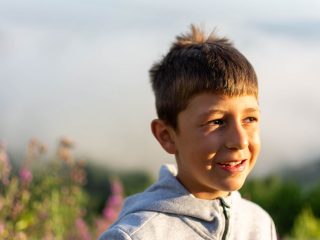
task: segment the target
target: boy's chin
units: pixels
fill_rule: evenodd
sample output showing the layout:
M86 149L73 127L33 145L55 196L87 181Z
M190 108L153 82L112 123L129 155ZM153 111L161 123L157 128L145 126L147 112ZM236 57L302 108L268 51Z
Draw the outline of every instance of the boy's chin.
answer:
M222 189L221 190L228 192L236 191L240 189L241 189L241 188L244 184L245 180L240 180L234 181L235 180L226 182L222 185Z

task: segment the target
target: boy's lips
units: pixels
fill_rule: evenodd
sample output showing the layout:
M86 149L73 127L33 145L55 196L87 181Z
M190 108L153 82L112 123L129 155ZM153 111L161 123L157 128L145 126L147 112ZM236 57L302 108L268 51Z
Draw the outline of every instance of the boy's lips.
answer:
M236 173L241 172L245 170L246 162L247 164L247 159L244 159L240 160L233 160L221 162L218 162L216 165L220 168L224 170L232 173Z

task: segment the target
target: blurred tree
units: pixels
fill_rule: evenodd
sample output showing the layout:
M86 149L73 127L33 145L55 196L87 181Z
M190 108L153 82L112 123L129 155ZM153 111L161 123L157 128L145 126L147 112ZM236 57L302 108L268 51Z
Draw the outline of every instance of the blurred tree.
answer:
M107 200L111 194L111 187L110 178L118 177L123 186L124 190L124 196L128 196L142 191L146 189L150 185L153 183L153 179L147 172L141 171L127 171L123 172L111 171L111 170L93 163L88 163L85 167L86 174L87 178L87 182L84 187L85 190L91 198L88 204L88 210L97 214L101 212L104 208Z
M123 172L119 174L119 177L124 187L124 192L126 197L127 196L132 195L143 191L154 182L154 180L150 175L143 171L135 171L131 172Z
M272 217L275 223L278 233L283 236L289 233L293 226L294 220L301 210L304 204L304 200L300 186L293 182L283 182L280 177L276 176L271 176L265 179L248 180L244 187L240 190L244 197L258 204L268 212Z
M110 182L111 172L105 167L100 166L91 162L93 161L89 161L85 167L87 177L87 181L85 185L84 184L84 189L87 193L90 198L87 208L88 212L95 214L101 213L105 205L106 201L111 194Z
M292 231L291 237L294 239L320 239L320 219L316 218L313 213L311 208L309 207L305 207L297 217L294 222L294 225Z
M308 193L307 191L306 196L307 194L305 202L309 203L308 204L311 208L313 212L317 218L320 218L320 183L317 183Z

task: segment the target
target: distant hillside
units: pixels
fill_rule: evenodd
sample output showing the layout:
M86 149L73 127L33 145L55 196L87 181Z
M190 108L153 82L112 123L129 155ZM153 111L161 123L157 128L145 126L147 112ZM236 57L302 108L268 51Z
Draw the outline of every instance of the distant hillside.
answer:
M320 157L317 159L312 161L298 166L290 169L282 170L281 170L279 174L285 179L294 181L298 183L304 187L309 188L319 183L320 183Z

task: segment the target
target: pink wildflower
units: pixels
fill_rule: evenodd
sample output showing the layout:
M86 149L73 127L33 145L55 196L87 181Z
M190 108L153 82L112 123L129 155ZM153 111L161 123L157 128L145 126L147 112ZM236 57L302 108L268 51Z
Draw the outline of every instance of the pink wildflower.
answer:
M0 223L0 236L4 233L5 229L5 224L1 222Z
M62 160L66 162L68 165L72 165L74 160L73 157L72 152L71 152L74 147L75 144L74 143L71 139L64 137L60 139L58 148L57 153L58 157Z
M113 194L122 195L123 193L123 189L121 184L120 181L116 180L115 179L112 183L111 187L112 193Z
M113 180L111 184L111 196L109 197L103 210L103 217L99 219L96 219L96 235L98 236L110 226L116 219L117 218L122 206L123 200L123 189L120 181L116 180Z
M73 167L71 172L71 176L73 181L78 184L83 185L85 184L87 180L86 177L86 173L84 169L85 163L84 165L84 161L78 161Z
M78 238L76 239L85 240L91 240L91 236L87 225L83 219L81 218L77 218L76 221L77 236Z
M25 161L25 165L29 165L42 154L44 154L47 150L47 146L35 138L32 138L29 142L28 146L27 147L27 152Z
M25 185L29 185L29 184L32 180L32 174L30 170L26 168L22 168L19 173L20 178L22 183Z
M105 219L110 219L108 220L114 219L115 219L115 218L117 214L113 208L107 207L108 208L104 208L103 211L103 215Z
M121 209L123 200L123 191L121 183L117 180L113 180L111 184L111 188L112 194L108 199L106 203L105 207L103 210L103 217L107 220L112 222L117 218L118 214Z
M7 155L6 147L4 144L0 143L0 180L4 185L8 185L9 183L9 177L11 170L11 166L9 160L8 153Z
M102 218L98 219L96 219L95 224L96 222L95 237L97 238L111 225L111 222L106 220Z
M123 199L121 195L113 195L109 198L108 202L108 206L113 207L117 207L122 205L122 201Z

